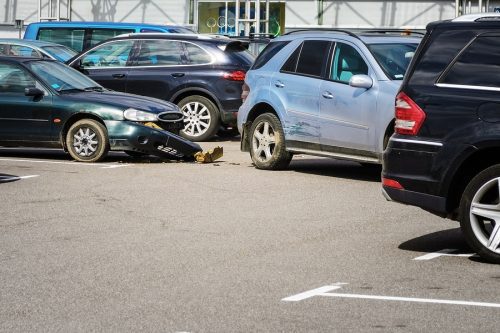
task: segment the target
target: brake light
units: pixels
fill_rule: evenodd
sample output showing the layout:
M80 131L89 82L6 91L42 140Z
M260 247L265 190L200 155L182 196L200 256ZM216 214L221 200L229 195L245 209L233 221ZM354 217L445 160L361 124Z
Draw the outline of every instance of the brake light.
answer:
M250 92L250 88L245 82L242 87L242 91L241 96L242 101L244 102L248 96Z
M396 97L395 108L395 131L397 134L412 135L417 135L425 119L426 115L422 109L408 96L404 92L400 92Z
M403 189L404 189L402 185L398 182L394 180L382 177L382 185L384 186L393 188L402 190Z
M246 72L245 71L237 70L238 71L227 72L223 73L223 78L227 80L236 81L244 81L246 74Z

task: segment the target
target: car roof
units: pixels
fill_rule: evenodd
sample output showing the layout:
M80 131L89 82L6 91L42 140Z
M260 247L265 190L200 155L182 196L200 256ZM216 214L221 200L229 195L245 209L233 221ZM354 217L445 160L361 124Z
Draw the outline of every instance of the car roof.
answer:
M340 38L352 41L353 42L360 41L366 44L398 43L414 43L418 44L423 36L424 33L416 35L415 32L409 32L405 30L398 31L394 30L390 30L384 31L380 30L368 31L363 31L358 33L346 30L336 29L323 29L321 30L307 30L293 31L278 38L277 40L294 40L300 38L316 38L321 39L326 37L329 38ZM409 35L405 35L408 33L412 33Z
M216 35L194 34L186 34L178 33L174 34L156 33L131 33L119 35L110 39L110 40L119 39L150 39L189 40L193 40L214 42L218 42L227 43L231 42L235 40L221 35Z
M78 27L83 27L81 28L90 27L133 27L170 28L181 28L190 29L184 27L180 25L173 25L167 24L163 25L157 24L139 23L117 22L106 22L84 21L58 21L56 22L38 22L32 23L29 25L36 26L55 27L59 26Z
M51 46L64 46L59 44L45 41L35 40L24 39L10 38L0 38L0 44L16 44L26 46L40 47Z
M27 61L42 61L57 62L56 60L50 59L44 59L36 57L18 56L8 56L0 55L0 60L2 61L6 61L18 63L23 63Z

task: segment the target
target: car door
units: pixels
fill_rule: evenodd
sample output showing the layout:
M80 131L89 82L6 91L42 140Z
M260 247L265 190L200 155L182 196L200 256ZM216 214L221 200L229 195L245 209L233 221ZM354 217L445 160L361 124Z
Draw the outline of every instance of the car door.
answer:
M128 39L122 40L112 41L102 44L87 52L81 57L72 63L72 65L108 89L125 92L126 88L127 77L129 72L129 60L134 49L135 41Z
M0 62L0 141L35 141L40 143L55 140L51 135L52 125L51 119L52 97L48 92L25 68L13 63L4 62ZM46 93L42 96L25 96L25 88L31 88L34 87L38 88Z
M365 59L355 47L345 42L337 42L332 53L327 80L323 81L320 87L321 142L325 151L335 147L334 152L339 152L339 148L344 148L367 151L372 151L377 143L373 140L375 119L377 108L377 88L373 87L369 89L353 87L349 85L349 81L352 76L358 74L373 75Z
M331 42L326 40L305 40L289 57L280 70L273 75L271 82L271 89L276 96L282 101L286 114L286 119L283 125L288 146L291 147L301 146L305 143L316 144L317 146L309 146L305 148L319 149L320 137L319 112L319 93L323 75L325 70L329 51L331 46Z
M169 100L176 88L183 85L189 72L190 66L188 66L185 51L180 41L148 39L149 40L142 40L140 44L137 58L134 60L130 69L125 90L129 93L148 96L165 100Z

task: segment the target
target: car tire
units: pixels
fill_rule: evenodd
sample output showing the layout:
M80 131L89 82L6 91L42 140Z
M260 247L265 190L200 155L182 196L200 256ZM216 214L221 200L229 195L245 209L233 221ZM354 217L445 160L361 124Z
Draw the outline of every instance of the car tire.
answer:
M109 141L107 131L104 125L93 119L83 119L76 122L70 127L66 136L66 146L71 157L80 162L98 162L105 158L109 150Z
M494 165L484 170L474 177L467 186L462 196L460 204L460 224L466 240L470 247L479 255L483 258L491 262L500 263L500 169L500 165Z
M203 96L194 95L182 99L178 104L179 107L184 115L184 129L180 130L180 135L188 140L196 142L209 140L214 137L220 126L220 119L219 110L215 104L209 99Z
M287 168L293 156L291 153L286 150L284 132L280 121L276 115L270 113L266 113L257 117L253 122L250 131L249 141L251 159L256 167L260 169L271 170L278 170Z

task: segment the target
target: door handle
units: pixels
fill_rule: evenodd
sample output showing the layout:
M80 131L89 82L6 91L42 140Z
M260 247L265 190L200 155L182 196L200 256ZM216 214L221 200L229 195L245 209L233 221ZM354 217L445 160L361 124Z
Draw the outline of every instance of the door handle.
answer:
M112 77L115 78L124 78L125 76L125 74L121 74L123 73L119 74L112 74Z
M285 86L282 82L278 80L279 81L275 81L275 83L274 83L276 87L281 88L283 88Z
M331 92L326 91L324 92L323 92L322 96L327 99L332 99L334 98L333 94L329 93Z
M186 74L182 73L172 73L171 76L178 78L178 77L182 77Z

